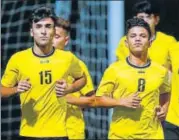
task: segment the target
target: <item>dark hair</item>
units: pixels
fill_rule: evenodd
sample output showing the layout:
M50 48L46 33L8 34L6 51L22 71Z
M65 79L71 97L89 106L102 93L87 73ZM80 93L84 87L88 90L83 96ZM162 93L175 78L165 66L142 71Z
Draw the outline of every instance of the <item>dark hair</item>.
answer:
M41 7L39 7L33 10L29 20L30 20L30 24L32 27L32 23L35 22L35 23L39 21L44 18L53 18L51 19L55 22L53 23L56 23L56 17L54 12L51 8L43 6Z
M64 19L60 17L57 17L56 21L56 25L55 26L62 28L65 30L66 30L67 33L69 33L71 29L70 22L69 21Z
M138 2L134 5L132 10L135 17L138 13L146 13L150 15L150 14L154 14L155 16L159 16L160 15L160 11L158 3L151 0L150 1L147 0L141 1Z
M149 24L142 19L138 18L133 18L128 20L127 19L126 26L126 32L128 35L128 31L132 28L138 26L145 28L148 32L149 36L149 40L151 37L151 32Z

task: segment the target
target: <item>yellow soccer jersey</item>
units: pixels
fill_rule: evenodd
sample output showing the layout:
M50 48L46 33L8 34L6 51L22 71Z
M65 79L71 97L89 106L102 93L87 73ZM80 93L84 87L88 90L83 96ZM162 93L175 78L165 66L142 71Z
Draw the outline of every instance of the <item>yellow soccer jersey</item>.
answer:
M67 125L67 132L69 139L85 139L85 125L83 117L83 114L80 107L74 105L68 104L67 109ZM79 63L85 74L87 78L87 84L78 92L73 93L72 95L76 97L79 97L86 94L87 93L93 90L95 90L94 89L91 77L89 73L88 69L86 65L83 61L79 60ZM71 84L74 80L70 75L68 78L68 80Z
M43 57L38 56L33 53L33 49L31 48L26 50L19 52L13 55L9 61L1 82L3 86L8 87L13 87L21 80L28 78L30 79L31 86L30 90L20 94L21 106L22 113L20 131L20 136L39 137L58 137L67 136L66 128L65 124L66 114L67 105L65 97L57 98L56 93L54 88L56 81L62 79L66 79L67 75L71 74L70 75L76 78L82 77L83 73L81 68L78 63L78 60L72 53L54 49L53 53L47 56Z
M171 123L175 125L179 126L179 43L175 43L175 47L172 48L171 52L172 52L171 56L172 64L172 86L170 102L169 106L166 120Z
M166 77L167 70L163 67L153 62L150 63L150 60L144 67L138 67L131 64L127 58L126 61L118 61L112 64L105 72L101 82L97 90L96 96L109 96L118 99L123 97L127 97L132 94L138 91L141 99L142 99L141 104L142 107L137 109L131 109L123 107L115 107L113 113L112 120L110 126L109 134L108 135L109 139L163 139L163 132L161 124L155 115L155 108L159 103L159 88L164 85L166 90L170 92L170 87L168 83L163 84Z
M148 52L150 59L164 66L168 67L170 58L169 59L171 51L169 50L174 46L170 45L175 42L176 42L175 38L171 36L165 34L161 32L157 32L156 34L156 38L155 39L152 43L151 47L150 47ZM118 60L125 60L128 55L129 57L129 51L126 45L125 44L126 36L124 36L120 41L118 46L116 50L116 55Z

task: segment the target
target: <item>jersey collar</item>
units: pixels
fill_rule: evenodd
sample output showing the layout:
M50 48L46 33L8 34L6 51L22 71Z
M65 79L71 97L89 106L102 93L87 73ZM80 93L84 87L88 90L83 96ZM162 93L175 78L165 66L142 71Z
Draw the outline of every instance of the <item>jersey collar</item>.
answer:
M129 59L129 57L127 57L126 60L127 64L128 64L133 67L136 68L146 68L150 66L151 65L151 61L152 60L148 59L146 64L142 66L138 66L134 64L131 63Z
M43 56L37 55L34 51L32 46L32 53L36 56L42 58L48 57L54 54L55 50L54 46L52 50L49 54Z

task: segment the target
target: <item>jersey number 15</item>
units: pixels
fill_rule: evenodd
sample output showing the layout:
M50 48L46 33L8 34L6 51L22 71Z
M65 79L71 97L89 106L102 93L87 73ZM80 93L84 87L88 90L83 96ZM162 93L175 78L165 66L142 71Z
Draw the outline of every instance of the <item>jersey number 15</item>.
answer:
M51 70L46 70L48 71L42 71L39 73L40 77L40 84L50 84L52 81L52 77Z

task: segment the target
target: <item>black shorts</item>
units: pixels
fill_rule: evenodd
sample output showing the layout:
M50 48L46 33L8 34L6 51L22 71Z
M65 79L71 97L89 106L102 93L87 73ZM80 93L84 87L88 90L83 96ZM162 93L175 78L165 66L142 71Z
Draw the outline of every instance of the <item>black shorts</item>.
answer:
M26 137L20 136L18 140L68 140L68 137L50 137L38 138L30 137Z
M165 140L178 140L179 138L179 126L177 126L166 121L163 123L164 134L165 136Z

